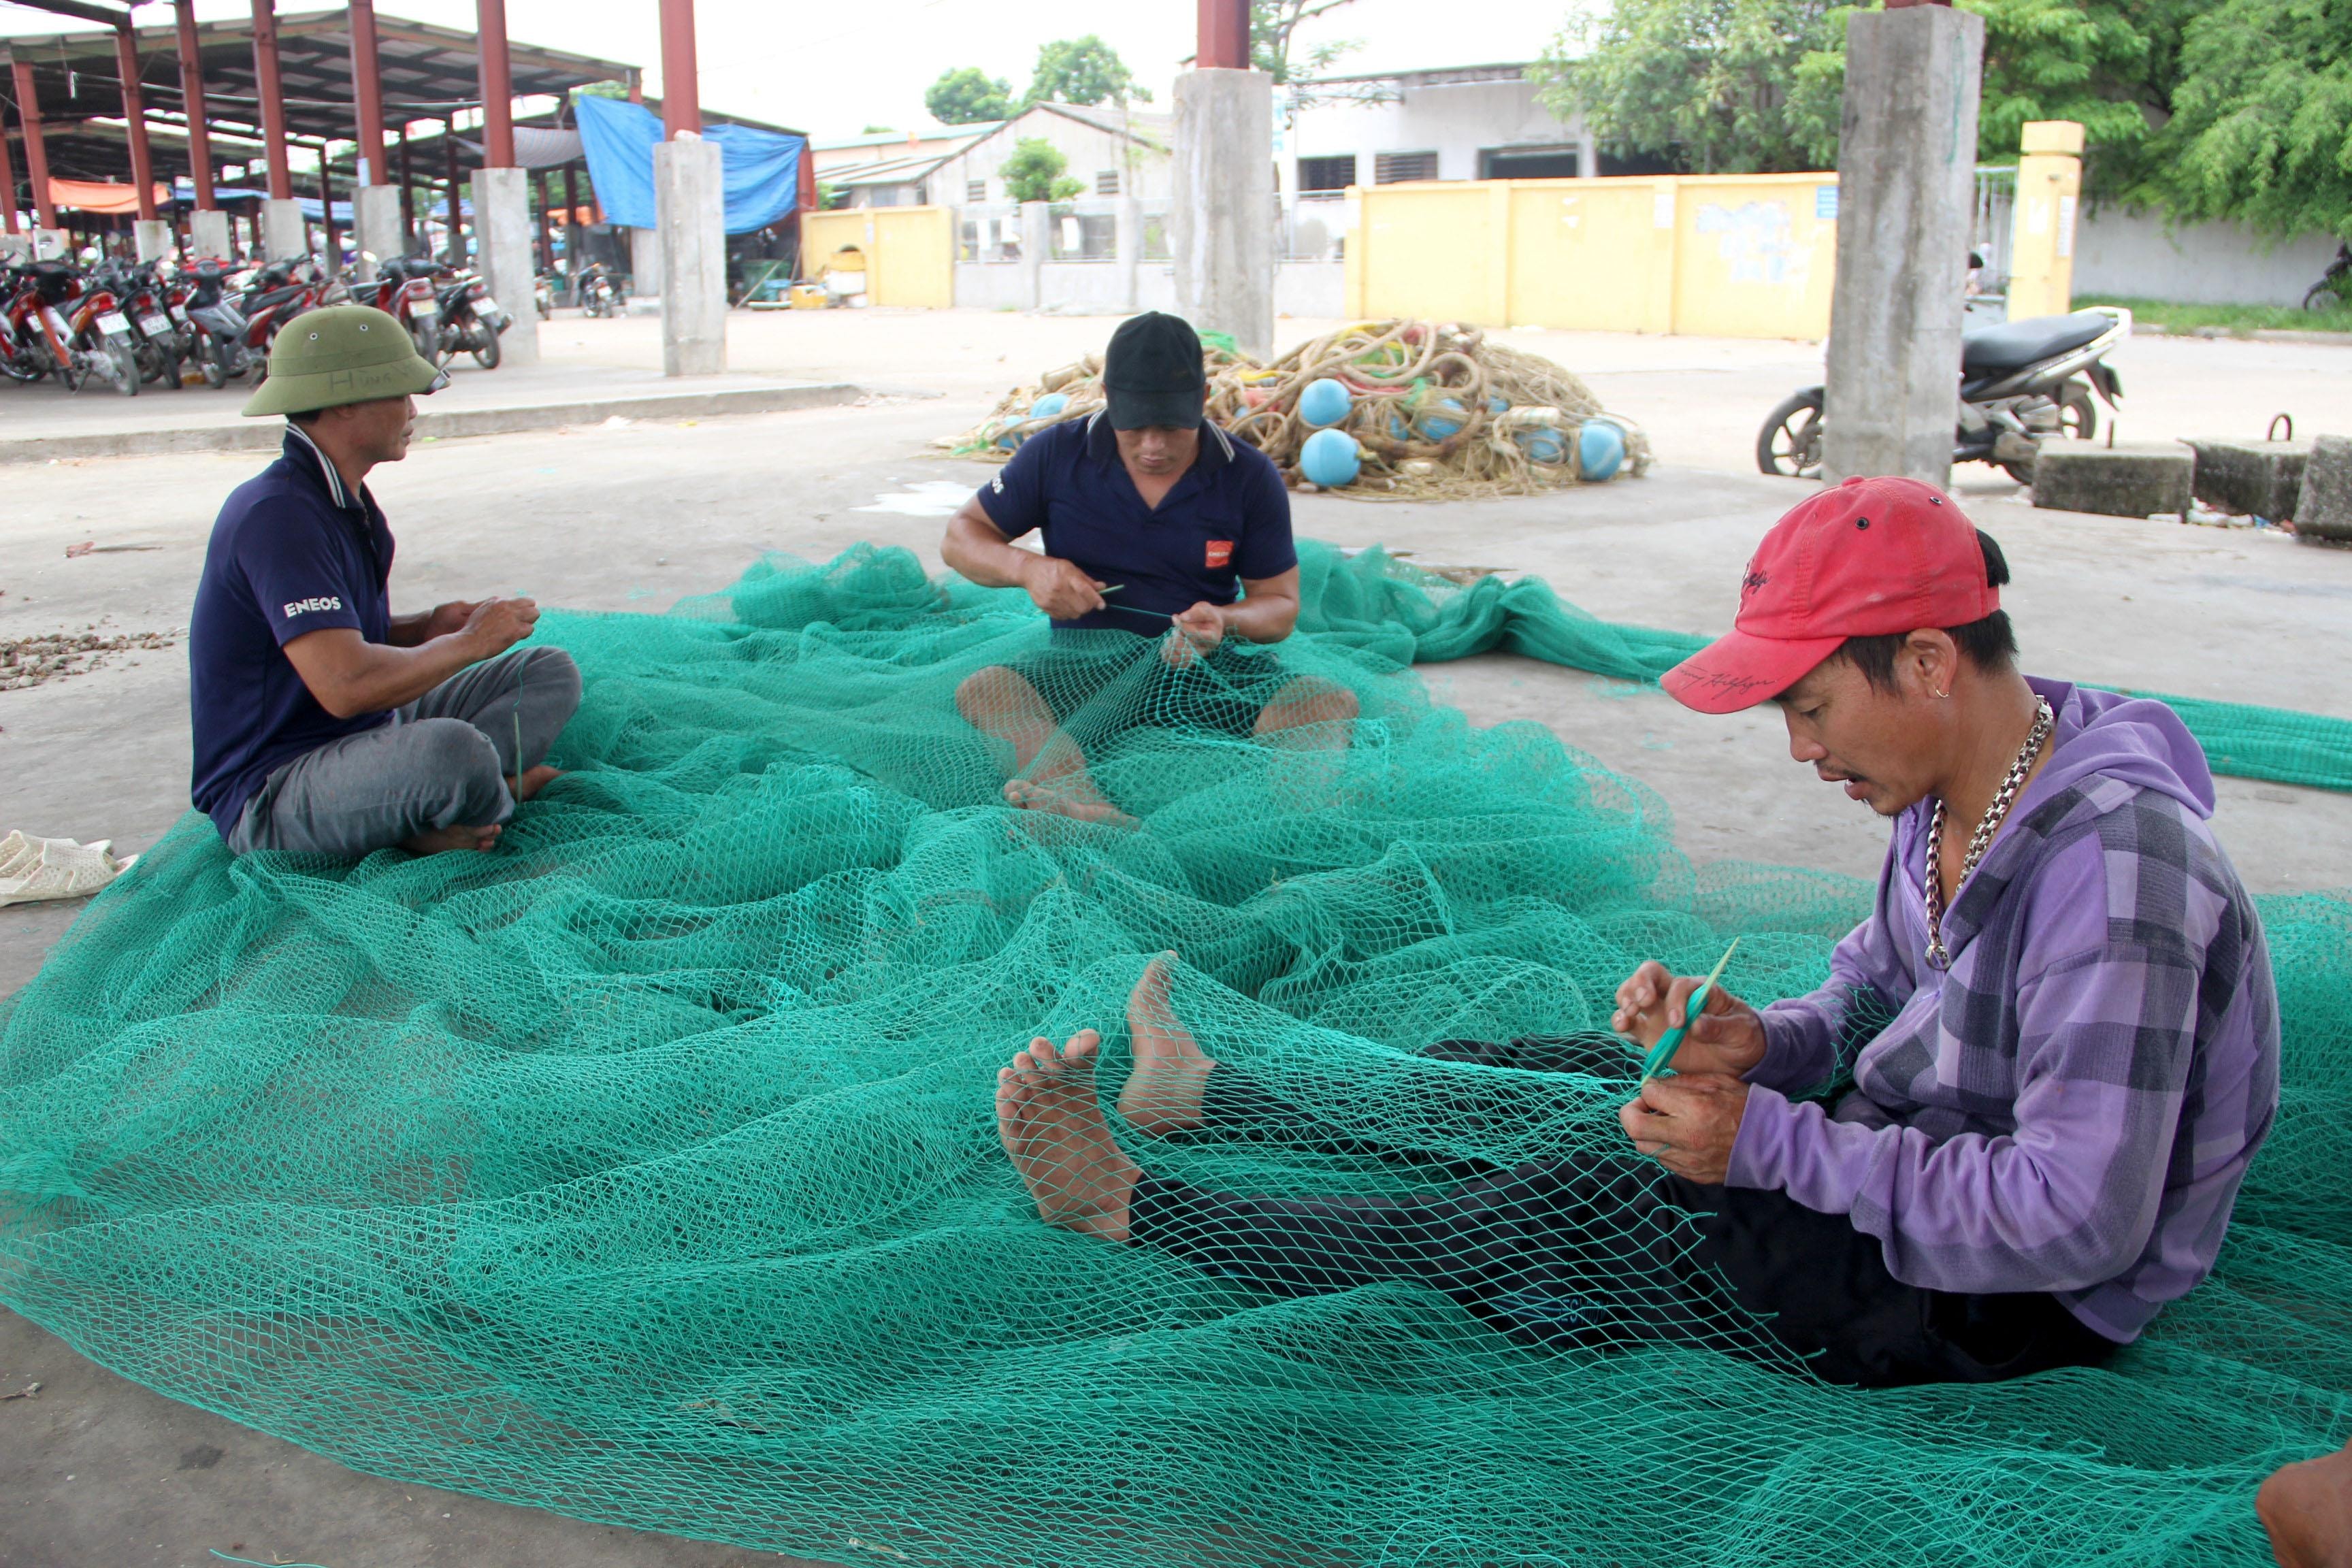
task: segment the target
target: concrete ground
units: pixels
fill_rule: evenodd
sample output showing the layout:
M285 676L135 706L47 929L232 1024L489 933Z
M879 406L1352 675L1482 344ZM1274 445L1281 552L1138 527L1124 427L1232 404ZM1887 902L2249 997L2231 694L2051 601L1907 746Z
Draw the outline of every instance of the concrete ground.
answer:
M895 390L859 406L431 442L373 481L402 543L393 589L402 607L488 592L525 592L568 607L649 611L723 585L765 549L824 558L862 539L905 544L936 565L940 517L898 510L977 484L988 468L940 456L929 441L973 424L1005 386L1101 345L1109 321L873 311L735 318L730 346L736 370ZM210 1549L346 1568L627 1563L699 1568L753 1562L753 1554L607 1528L370 1478L115 1378L25 1321L0 1312L0 1396L39 1381L38 1398L0 1401L0 1566L216 1563ZM1704 633L1727 624L1747 551L1803 487L1756 475L1748 452L1765 409L1820 367L1810 345L1515 331L1507 338L1589 375L1606 402L1648 426L1663 459L1649 478L1543 497L1437 505L1297 498L1298 531L1345 544L1386 543L1438 561L1533 572L1600 616ZM2346 655L2352 614L2352 555L2261 533L2033 510L1995 470L1978 468L1957 481L1972 516L2005 545L2018 578L2008 596L2035 672L2352 717ZM1873 873L1884 850L1884 826L1789 760L1776 717L1700 719L1654 692L1503 656L1424 669L1433 690L1483 723L1530 719L1664 796L1690 854ZM73 459L9 470L0 528L0 638L70 629L183 629L210 521L224 493L257 466L250 453ZM97 671L0 695L0 829L150 844L184 810L189 747L183 651L121 654ZM2352 430L2352 360L2330 346L2147 339L2125 350L2126 437L2256 433L2283 406L2303 430ZM2256 891L2295 890L2352 882L2352 795L2223 779L2218 831ZM550 368L641 372L659 349L653 321L559 320L550 330ZM28 980L77 908L0 909L0 997ZM0 423L24 412L49 390L0 387Z

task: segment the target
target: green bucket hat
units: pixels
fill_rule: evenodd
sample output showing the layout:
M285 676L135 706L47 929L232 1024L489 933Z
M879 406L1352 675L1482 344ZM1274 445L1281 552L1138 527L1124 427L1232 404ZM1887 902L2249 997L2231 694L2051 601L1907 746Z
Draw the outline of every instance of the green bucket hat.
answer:
M247 416L305 413L353 403L435 392L447 384L447 374L416 353L407 331L394 316L370 306L339 305L309 311L284 324L270 349L267 377L241 411Z

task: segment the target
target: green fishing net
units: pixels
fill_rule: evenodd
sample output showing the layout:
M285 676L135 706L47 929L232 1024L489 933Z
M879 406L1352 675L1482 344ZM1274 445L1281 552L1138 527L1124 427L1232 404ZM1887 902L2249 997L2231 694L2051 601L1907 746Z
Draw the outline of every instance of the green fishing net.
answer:
M2266 1562L2250 1500L2262 1475L2352 1436L2351 901L2323 896L2263 900L2285 1024L2284 1109L2246 1187L2218 1274L2107 1366L1988 1387L1857 1393L1812 1381L1729 1307L1673 1339L1641 1331L1646 1299L1627 1234L1605 1222L1562 1264L1609 1332L1536 1345L1407 1280L1294 1299L1041 1224L994 1128L995 1073L1033 1034L1102 1029L1106 1101L1130 1056L1123 1007L1151 953L1177 952L1170 1003L1203 1047L1330 1125L1332 1141L1128 1140L1165 1172L1220 1189L1300 1194L1430 1189L1463 1162L1618 1161L1633 1062L1539 1074L1446 1059L1432 1045L1591 1031L1640 958L1699 973L1739 934L1726 984L1756 1002L1810 989L1869 892L1851 878L1686 860L1658 797L1526 723L1480 730L1428 700L1408 664L1491 640L1629 678L1654 671L1675 639L1581 617L1528 584L1460 588L1381 558L1309 551L1310 630L1279 648L1283 676L1350 692L1360 711L1347 747L1265 741L1165 705L1162 679L1113 679L1071 721L1134 831L1006 806L1000 753L957 716L956 689L977 670L1043 653L1046 629L1021 597L931 583L907 552L860 549L825 565L763 562L730 591L660 616L550 615L540 634L581 660L587 695L554 760L572 772L483 856L228 859L207 824L186 821L90 908L0 1020L0 1299L130 1378L375 1472L604 1520L850 1563L980 1565L2086 1564Z

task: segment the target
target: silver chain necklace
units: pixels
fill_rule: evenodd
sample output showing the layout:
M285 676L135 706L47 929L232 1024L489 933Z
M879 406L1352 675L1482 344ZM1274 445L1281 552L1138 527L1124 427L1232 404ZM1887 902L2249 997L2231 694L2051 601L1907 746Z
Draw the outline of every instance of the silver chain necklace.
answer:
M1960 871L1953 885L1955 897L1972 873L2012 805L2017 795L2054 728L2054 716L2047 700L2037 696L2036 718L2032 729L1983 816L1974 829ZM1942 940L1941 924L1945 905L1940 887L1940 856L1946 824L1947 806L1940 795L1936 802L1927 837L1924 882L1928 942L1925 955L1927 964L1940 971L1948 968L1950 958Z

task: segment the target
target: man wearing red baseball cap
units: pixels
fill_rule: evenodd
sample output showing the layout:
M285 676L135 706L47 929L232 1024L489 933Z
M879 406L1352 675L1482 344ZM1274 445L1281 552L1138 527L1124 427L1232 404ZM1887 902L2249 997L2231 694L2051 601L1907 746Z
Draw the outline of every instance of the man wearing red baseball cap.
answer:
M1413 1279L1524 1342L1591 1348L1680 1340L1861 1385L1990 1381L2098 1361L2210 1271L2243 1173L2276 1114L2279 1039L2276 1000L2257 916L2207 825L2214 799L2202 752L2163 704L2021 676L2000 595L2007 564L1946 495L1903 479L1861 479L1808 499L1774 527L1748 565L1736 629L1666 678L1677 698L1710 712L1779 701L1796 756L1896 824L1873 915L1837 946L1821 990L1758 1010L1713 986L1670 1066L1619 1113L1636 1150L1665 1167L1578 1150L1412 1193L1273 1195L1206 1190L1139 1161L1111 1131L1094 1089L1101 1038L1086 1029L1058 1047L1041 1035L998 1075L998 1118L1004 1148L1048 1224L1180 1258L1206 1271L1291 1296ZM1381 1154L1199 1045L1172 1005L1173 960L1150 963L1129 1000L1129 1073L1116 1102L1131 1142L1215 1134ZM1606 1079L1625 1072L1624 1034L1649 1047L1683 1017L1699 982L1649 963L1620 986L1613 1034L1437 1043L1432 1059ZM1475 1090L1431 1108L1432 1126L1487 1126L1493 1112ZM2298 1518L2301 1478L2290 1478L2273 1511Z
M1749 1245L1754 1304L1797 1285L1801 1268L1847 1268L1855 1304L1918 1299L1925 1353L1992 1366L2006 1357L2051 1364L2127 1341L2211 1269L2242 1174L2276 1114L2279 1034L2275 992L2257 914L2209 826L2215 799L2203 752L2163 703L2021 675L1999 591L2010 575L1999 548L1935 488L1901 478L1854 478L1804 500L1771 529L1747 566L1734 629L1664 677L1667 691L1696 710L1721 714L1774 700L1784 713L1792 756L1895 824L1872 916L1838 945L1821 990L1758 1010L1715 986L1672 1063L1678 1076L1650 1080L1621 1117L1638 1147L1685 1179L1747 1202L1769 1194L1851 1226L1850 1253L1835 1259ZM1677 1023L1697 982L1648 963L1620 987L1614 1026L1647 1045ZM1813 1098L1851 1074L1853 1088L1837 1099Z

